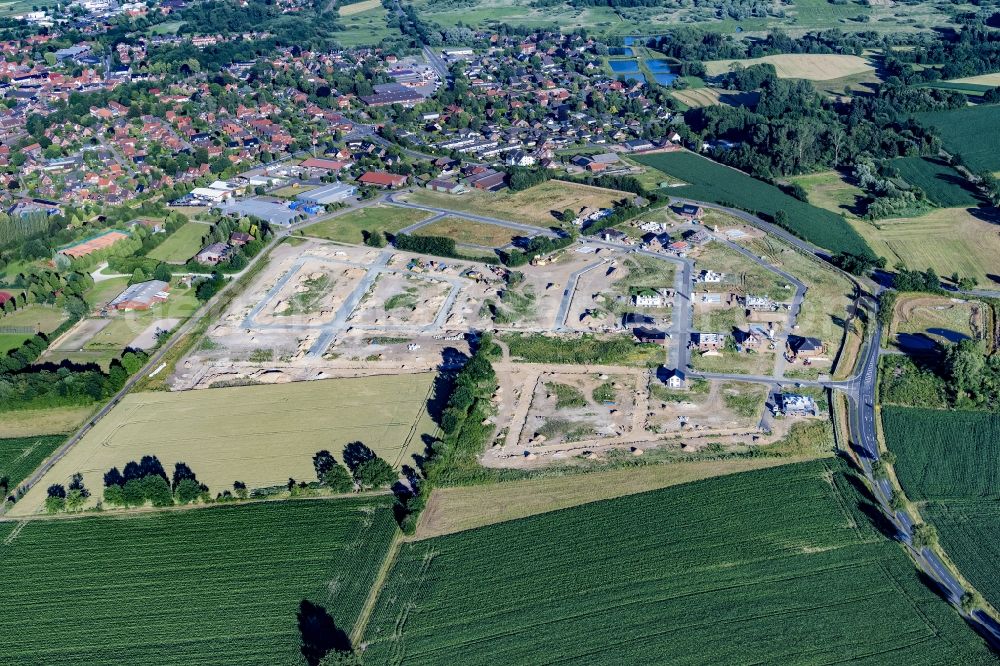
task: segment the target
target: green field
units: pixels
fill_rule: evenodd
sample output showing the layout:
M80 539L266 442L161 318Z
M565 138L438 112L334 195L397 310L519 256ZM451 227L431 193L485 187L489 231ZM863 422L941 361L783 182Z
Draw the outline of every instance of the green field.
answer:
M6 478L8 490L12 491L25 479L61 444L67 439L65 435L50 435L3 439L0 439L0 479Z
M196 255L203 246L203 238L208 234L210 227L206 224L190 221L182 226L147 255L151 258L163 262L183 264Z
M366 632L366 664L512 664L571 663L602 664L864 663L946 664L994 663L994 657L952 609L923 584L904 552L873 529L860 505L864 503L838 462L812 462L706 480L405 544L381 593Z
M512 358L534 363L597 364L621 364L644 365L662 362L664 355L664 347L649 343L634 343L630 335L602 336L585 335L578 338L557 338L541 334L508 333L499 335L498 339L507 344Z
M996 132L1000 124L1000 105L981 105L955 110L931 112L915 114L917 120L934 128L943 141L945 149L954 154L960 155L968 167L975 172L987 171L992 172L1000 170L1000 133Z
M309 236L346 243L361 244L363 240L362 231L394 233L405 227L428 218L431 214L421 210L379 204L360 209L308 226L302 233Z
M32 336L24 334L0 334L0 355L5 355L10 351L19 348L27 340Z
M938 158L907 157L891 160L891 165L897 169L901 177L908 183L923 190L934 204L943 207L976 206L980 200L974 188L953 168Z
M300 638L296 616L303 599L324 606L337 626L349 632L357 618L396 526L386 498L369 498L276 502L151 514L126 520L102 517L0 524L0 606L7 610L0 619L4 662L21 666L71 664L300 664Z
M856 254L870 254L871 250L857 232L838 215L803 202L785 194L775 187L735 170L689 152L676 152L637 156L637 161L684 181L690 185L666 190L670 195L727 205L772 216L779 210L784 210L789 216L789 230L810 242L834 252L844 251Z
M1000 507L997 500L1000 495L1000 414L899 407L885 407L882 415L887 445L897 456L896 473L907 497L920 503L919 510L937 529L942 547L964 577L994 606L1000 604Z
M63 310L54 306L38 304L30 304L0 318L0 327L31 327L37 332L47 333L57 328L67 317Z
M425 407L433 386L433 372L173 392L130 393L78 443L14 508L13 514L25 515L41 510L47 485L67 482L75 472L81 472L88 487L100 488L105 471L147 454L158 456L165 466L185 461L214 495L231 487L235 480L243 481L250 489L283 485L290 477L303 482L317 480L311 459L314 453L325 448L343 463L342 449L349 443L360 441L398 469L402 464L413 464L412 455L425 451L424 435L433 436L438 432Z

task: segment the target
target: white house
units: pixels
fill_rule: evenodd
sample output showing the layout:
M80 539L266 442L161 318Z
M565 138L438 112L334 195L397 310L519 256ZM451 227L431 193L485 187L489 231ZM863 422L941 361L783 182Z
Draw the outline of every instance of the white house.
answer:
M636 292L633 296L633 304L638 307L652 307L656 308L663 307L664 301L663 295L659 291L652 289L644 289Z
M725 273L720 273L710 270L702 270L698 280L705 283L721 283L725 277Z

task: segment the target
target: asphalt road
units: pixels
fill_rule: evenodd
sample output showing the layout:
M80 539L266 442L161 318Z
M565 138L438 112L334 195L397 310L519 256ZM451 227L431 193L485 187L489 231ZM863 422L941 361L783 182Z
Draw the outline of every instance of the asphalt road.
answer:
M421 210L434 213L438 216L453 216L494 225L520 232L526 236L531 237L541 235L553 238L559 237L553 230L525 224L439 207L427 206L396 200L397 192L386 197L387 202L397 206ZM431 222L427 220L401 230L401 233L409 233L406 229L417 228Z

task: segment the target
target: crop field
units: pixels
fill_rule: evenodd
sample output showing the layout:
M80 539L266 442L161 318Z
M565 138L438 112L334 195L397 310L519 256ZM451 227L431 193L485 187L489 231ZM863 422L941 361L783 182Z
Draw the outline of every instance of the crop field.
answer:
M497 225L483 223L456 217L447 217L421 228L420 233L430 235L442 236L452 238L458 243L497 248L510 244L513 238L522 234Z
M945 148L951 153L961 155L966 165L974 172L987 171L994 172L1000 170L1000 134L995 130L1000 124L1000 105L980 105L961 109L914 114L915 118L922 123L935 128L936 132L942 139Z
M342 4L338 9L339 15L343 17L372 10L383 6L382 5L380 0L362 0L359 2L353 2L349 4Z
M975 277L984 288L995 288L1000 282L1000 231L997 227L1000 218L992 209L943 208L934 210L917 218L900 218L881 220L874 223L856 220L850 222L878 254L887 258L889 267L901 261L910 269L923 270L929 267L946 277L956 271L962 276Z
M515 192L508 190L492 193L475 190L458 195L453 195L421 189L407 195L408 201L421 205L440 206L453 210L543 227L558 226L561 213L568 208L578 212L585 207L608 208L625 197L633 197L630 193L556 180L550 180L525 190Z
M296 615L304 599L323 607L337 626L349 632L357 618L396 526L387 499L379 497L261 503L149 514L124 520L104 517L0 523L0 605L7 610L0 619L5 661L26 666L73 664L298 664L301 641Z
M953 168L940 159L932 158L909 157L891 160L891 164L897 169L900 175L906 182L923 190L931 201L937 205L943 207L976 206L980 200L974 188Z
M977 85L984 86L990 88L1000 86L1000 73L989 73L980 75L948 80L947 83L955 83Z
M306 235L346 243L361 244L363 240L362 231L394 233L412 224L429 218L431 214L424 211L393 206L374 205L346 213L309 226L302 232Z
M688 186L670 189L670 195L730 205L748 210L755 210L772 217L779 209L788 213L790 230L810 242L834 252L844 251L859 254L870 254L871 250L857 232L838 215L803 202L785 194L774 186L752 178L745 174L689 152L676 152L638 156L637 161L689 182Z
M43 505L45 488L52 483L67 483L74 472L82 472L87 487L101 490L103 473L147 454L158 456L166 468L178 461L186 462L214 495L241 480L251 489L285 484L288 478L315 480L312 457L317 450L328 449L339 461L345 444L361 441L395 467L412 463L410 456L425 449L420 435L437 433L424 407L433 385L433 373L392 375L164 393L130 393L15 506L12 515L36 513Z
M892 406L883 408L882 416L887 446L898 456L895 471L909 499L922 502L920 512L938 529L941 546L962 574L994 606L1000 604L1000 575L996 566L1000 558L1000 506L995 499L1000 493L1000 413L951 411Z
M208 225L196 222L190 221L182 226L148 254L150 258L169 263L183 264L197 254L202 247L202 239L206 236L210 229Z
M662 663L820 663L897 660L905 664L991 663L993 655L952 609L922 584L904 552L873 529L859 505L867 501L858 495L840 463L817 461L705 480L405 544L381 592L366 632L366 662L383 664Z
M894 406L883 408L883 421L886 439L890 449L897 455L896 473L910 500L994 498L1000 493L1000 415L986 412L949 411Z
M735 63L745 67L764 63L773 65L779 78L821 81L841 78L874 70L873 65L865 58L859 56L835 54L779 54L750 59L705 61L707 76L719 76L728 72Z
M61 444L67 439L64 435L48 435L0 439L0 479L8 479L7 487L12 491L25 479Z

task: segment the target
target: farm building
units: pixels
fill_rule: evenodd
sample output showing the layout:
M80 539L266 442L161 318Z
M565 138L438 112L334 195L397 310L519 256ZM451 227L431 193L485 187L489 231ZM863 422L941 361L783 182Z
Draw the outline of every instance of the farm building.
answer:
M393 189L401 187L405 185L407 181L407 177L403 175L377 171L367 171L356 180L363 184L388 189Z
M791 356L807 358L819 356L823 354L824 350L822 342L820 339L813 337L806 337L795 335L789 335L787 341L787 351Z
M284 204L262 199L253 198L230 202L224 204L218 207L222 213L232 215L253 217L267 222L273 225L288 226L302 213L290 209Z
M209 265L215 265L225 260L231 254L232 248L225 243L217 242L209 245L202 249L195 257L196 261L202 264Z
M71 258L77 258L86 256L95 252L109 247L120 241L128 238L128 234L115 230L109 230L90 237L59 250L58 253Z
M109 308L120 311L139 310L146 310L156 304L167 300L170 287L168 283L160 280L153 280L134 284L128 287L109 303Z
M355 186L340 182L336 182L305 192L299 194L295 197L296 201L300 201L306 203L320 205L325 205L340 202L354 196L357 190Z

